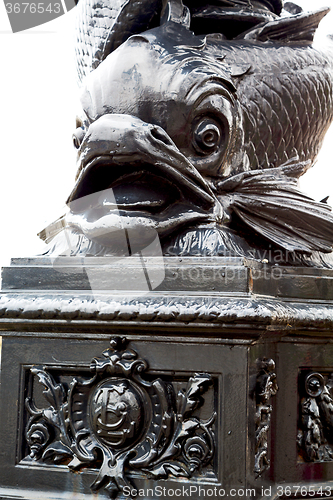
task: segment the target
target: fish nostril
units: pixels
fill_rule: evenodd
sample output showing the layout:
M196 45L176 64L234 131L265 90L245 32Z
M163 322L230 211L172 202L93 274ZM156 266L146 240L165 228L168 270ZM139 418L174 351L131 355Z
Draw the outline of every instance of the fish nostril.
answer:
M82 127L78 127L73 134L72 138L73 140L73 144L76 149L79 149L81 145L85 135L85 132L83 128Z
M172 141L171 140L166 133L162 130L154 127L150 131L152 136L159 141L160 141L167 145L172 145Z
M73 144L76 149L79 149L80 145L80 144L77 137L76 137L74 133L72 137L73 140Z

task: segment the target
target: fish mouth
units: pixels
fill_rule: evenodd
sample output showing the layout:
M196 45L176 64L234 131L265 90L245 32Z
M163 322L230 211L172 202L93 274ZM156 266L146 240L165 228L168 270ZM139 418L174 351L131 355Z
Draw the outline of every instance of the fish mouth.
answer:
M190 200L191 205L197 204L197 209L200 205L203 210L210 210L214 197L191 179L184 178L178 170L168 165L167 171L163 166L132 159L128 156L114 156L98 155L84 166L74 189L66 202L74 213L79 213L87 206L87 202L91 204L94 195L109 190L113 191L115 203L110 201L106 204L112 209L132 211L146 211L153 214L164 210L169 204L185 202L186 197Z
M180 226L193 223L222 220L222 208L209 184L175 145L163 129L130 116L114 115L107 117L101 117L101 127L93 125L80 149L78 174L76 184L67 201L70 210L66 217L68 225L83 233L90 239L106 246L114 245L115 231L125 229L137 232L137 239L141 238L144 231L150 230L164 237Z
M125 166L119 159L106 156L97 156L84 168L84 173L67 201L73 212L78 213L86 206L86 197L111 189L114 196L114 201L110 200L104 204L111 210L136 211L146 211L153 214L161 211L165 209L167 205L181 198L181 194L178 188L169 181L163 177L162 172L156 172L156 167L150 164L128 161Z

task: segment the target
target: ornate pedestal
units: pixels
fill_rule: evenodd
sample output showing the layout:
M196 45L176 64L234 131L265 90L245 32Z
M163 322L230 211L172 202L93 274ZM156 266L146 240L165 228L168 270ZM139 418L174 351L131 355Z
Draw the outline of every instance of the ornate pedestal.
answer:
M307 268L278 267L238 258L216 258L165 258L165 279L155 290L128 292L113 289L122 271L121 266L109 259L85 259L85 268L76 259L52 261L38 259L14 260L11 267L3 270L0 303L2 346L0 411L1 427L0 468L0 499L81 499L134 497L147 499L168 498L328 498L333 497L333 402L331 394L333 365L331 337L333 314L331 271ZM140 262L133 262L129 279L133 284L140 273Z

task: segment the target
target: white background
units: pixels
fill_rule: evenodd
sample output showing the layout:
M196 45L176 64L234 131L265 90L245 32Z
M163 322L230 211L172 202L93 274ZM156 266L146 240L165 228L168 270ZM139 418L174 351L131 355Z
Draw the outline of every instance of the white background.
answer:
M17 34L12 33L4 5L0 0L0 56L1 66L0 89L0 139L1 143L0 206L0 265L8 265L10 257L34 255L43 251L43 245L36 235L47 224L62 214L65 201L73 186L75 171L75 154L71 137L75 127L75 117L78 104L74 58L74 23L75 9L63 16L44 25ZM333 129L331 127L316 166L301 179L301 188L318 201L329 194L333 205ZM308 10L324 6L333 6L332 0L298 0L299 4ZM333 12L321 23L320 34L333 33Z

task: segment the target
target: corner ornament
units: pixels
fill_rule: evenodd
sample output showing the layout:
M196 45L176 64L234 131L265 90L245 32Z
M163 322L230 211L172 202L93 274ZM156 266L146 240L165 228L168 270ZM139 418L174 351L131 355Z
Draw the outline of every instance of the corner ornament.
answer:
M256 397L256 408L255 421L256 425L255 438L255 463L254 472L257 478L266 470L270 468L270 462L268 456L268 434L270 427L271 416L272 410L272 406L269 402L272 396L276 395L278 388L275 370L275 362L269 358L262 358L257 361Z
M190 477L211 461L214 455L215 445L212 427L216 417L214 411L208 421L203 421L192 413L205 402L202 396L213 383L209 374L196 374L188 379L186 389L176 392L172 384L157 378L141 378L149 366L134 350L126 348L126 339L117 337L111 340L111 347L103 352L103 356L94 358L90 367L93 377L73 377L67 388L64 383L57 382L55 378L44 366L34 366L30 370L44 387L43 394L50 406L44 409L38 409L32 397L26 398L26 407L30 416L25 431L27 444L30 451L30 460L39 463L65 464L74 472L88 467L98 469L98 475L91 487L94 493L103 488L113 497L126 486L131 486L125 473L140 471L155 479L177 476Z
M299 455L300 459L309 462L314 462L333 461L333 400L332 396L333 380L333 374L328 375L324 375L318 372L311 372L307 374L300 387L301 393L300 410L300 419L297 440Z

